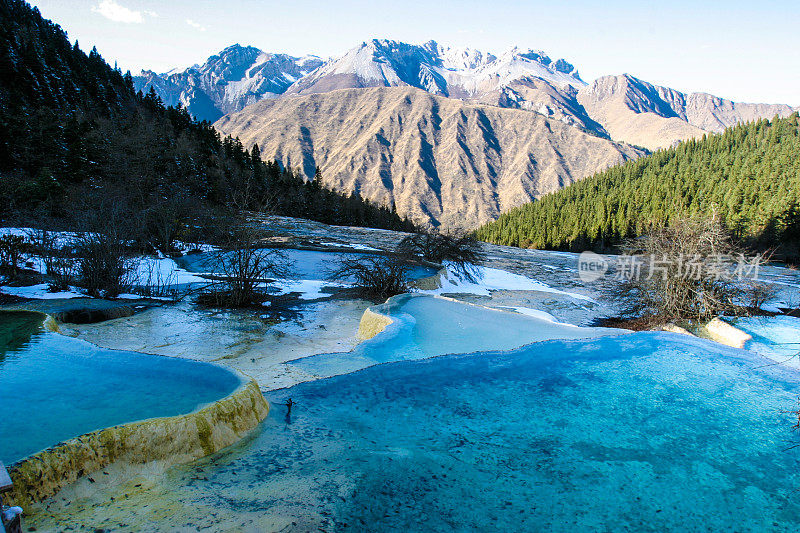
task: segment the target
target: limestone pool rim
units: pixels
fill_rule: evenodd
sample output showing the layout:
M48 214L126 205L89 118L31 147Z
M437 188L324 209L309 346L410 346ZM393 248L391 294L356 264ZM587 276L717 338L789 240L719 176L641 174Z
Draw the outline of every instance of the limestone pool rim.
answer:
M376 309L401 299L424 298L429 298L441 300L460 305L474 307L488 311L536 320L538 319L513 310L486 306L478 303L468 302L451 297L438 294L433 294L406 292L387 298L384 302L370 306L363 312L359 326L357 337L359 341L356 346L345 352L332 352L336 353L347 354L353 353L357 346L378 336L386 331L386 329L398 323L396 318L386 314ZM506 349L478 350L466 352L450 352L426 356L416 360L422 361L441 357L465 355L488 352L507 353L538 343L547 342L559 339L542 339ZM635 333L634 331L618 328L581 326L559 321L552 321L554 325L578 329L601 329L609 332L605 337L617 337ZM324 354L316 354L286 361L284 364L290 364ZM372 364L365 368L394 364L398 361L385 361ZM340 374L329 376L315 376L311 381L316 381L330 379ZM268 392L274 392L288 389L302 383L296 383L288 386L272 389ZM348 374L359 372L363 369L343 373ZM540 318L538 320L546 321Z
M186 463L212 454L242 439L265 419L269 412L270 406L256 381L242 372L219 364L204 363L224 370L239 379L239 385L229 394L215 401L202 405L190 412L177 415L136 420L88 432L55 444L15 462L8 468L14 485L8 500L25 507L52 496L79 478L117 462L137 464L159 461L167 465ZM23 311L43 316L42 326L45 331L60 334L58 322L50 315L34 309L0 309L0 314Z
M462 305L476 307L489 311L531 318L535 318L516 311L501 307L492 307L473 302L469 302L448 296L437 294L429 294L409 292L390 297L384 302L368 307L363 314L359 327L358 334L359 339L363 341L371 339L379 334L396 321L392 316L381 312L377 308L393 303L397 300L404 299L427 297L438 299ZM633 332L629 330L598 326L583 326L555 320L551 322L556 325L578 329L602 329L622 335ZM456 355L455 354L442 354L444 355ZM534 341L533 343L545 341Z

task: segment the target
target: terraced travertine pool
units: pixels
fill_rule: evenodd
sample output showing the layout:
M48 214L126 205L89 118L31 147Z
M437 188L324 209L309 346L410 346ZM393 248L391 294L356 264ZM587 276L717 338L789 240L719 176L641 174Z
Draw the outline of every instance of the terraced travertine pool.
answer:
M387 302L371 309L392 318L393 322L383 333L371 341L357 346L352 352L320 354L292 361L291 365L316 376L325 377L351 372L377 364L405 360L422 359L445 354L474 352L485 350L505 350L544 340L596 337L629 333L620 329L580 327L460 302L445 298L414 294L404 294L390 298Z
M241 384L240 378L226 369L210 364L131 352L102 349L84 341L45 331L42 327L43 315L29 312L0 312L0 448L0 461L9 464L67 439L101 428L143 419L187 413L230 394Z
M753 337L744 345L748 350L758 353L777 362L790 365L796 368L800 367L800 318L789 316L751 316L731 320L731 324Z
M542 340L548 334L542 321L525 323L473 306L459 318L443 316L437 298L419 297L399 301L407 322L426 326L428 334L399 336L390 329L361 346L373 366L351 373L305 383L267 395L274 408L258 434L213 456L147 480L133 480L117 494L78 491L65 495L70 505L54 499L28 519L38 529L57 529L77 523L86 528L136 529L141 526L167 532L207 528L216 531L480 531L503 530L528 531L797 531L800 527L800 452L790 448L800 437L792 431L800 374L781 366L765 366L759 355L676 334L647 332L620 335ZM403 337L402 348L443 353L453 346L469 353L385 363L387 343ZM530 345L505 351L492 351L486 346L525 342L522 330L541 335ZM469 342L445 329L455 321L461 331L474 332ZM280 404L290 398L296 403L290 416Z

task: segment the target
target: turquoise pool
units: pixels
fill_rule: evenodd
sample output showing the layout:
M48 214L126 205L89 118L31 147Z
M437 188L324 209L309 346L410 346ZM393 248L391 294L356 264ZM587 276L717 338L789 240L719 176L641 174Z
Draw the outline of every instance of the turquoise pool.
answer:
M752 339L745 344L745 348L780 362L790 363L796 366L800 365L800 318L788 316L776 316L772 317L760 316L753 316L730 320L733 325L751 335Z
M137 420L188 413L203 405L217 400L233 392L241 382L237 376L222 368L208 364L138 353L102 349L80 340L44 331L41 325L43 315L21 312L0 312L0 460L9 464L59 442L96 429Z
M588 338L629 333L627 331L609 328L587 328L552 322L520 314L467 304L444 298L425 295L404 294L391 298L385 303L371 308L380 313L389 316L395 321L376 337L357 346L352 352L321 354L293 361L290 364L317 376L326 377L351 372L377 364L402 360L412 360L447 354L475 352L485 350L505 350L540 341L554 339Z
M274 408L258 435L219 454L173 470L157 479L155 486L123 500L97 499L78 516L86 527L148 527L168 531L206 527L219 531L613 531L800 531L800 449L788 449L800 439L786 410L797 407L798 373L777 367L763 367L757 355L674 334L641 332L623 336L541 342L507 352L484 352L378 365L354 373L299 385L270 395ZM76 517L74 507L63 510L64 520L32 522L39 527L61 527ZM290 418L280 404L289 398L297 402Z

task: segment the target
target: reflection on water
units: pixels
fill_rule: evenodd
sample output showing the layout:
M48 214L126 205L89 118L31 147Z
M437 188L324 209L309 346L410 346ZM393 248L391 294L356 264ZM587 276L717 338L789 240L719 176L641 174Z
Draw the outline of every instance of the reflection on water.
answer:
M5 361L6 357L11 357L18 351L25 347L34 339L43 332L42 323L44 316L39 313L20 311L11 311L7 312L0 312L0 365ZM4 370L0 366L0 373Z

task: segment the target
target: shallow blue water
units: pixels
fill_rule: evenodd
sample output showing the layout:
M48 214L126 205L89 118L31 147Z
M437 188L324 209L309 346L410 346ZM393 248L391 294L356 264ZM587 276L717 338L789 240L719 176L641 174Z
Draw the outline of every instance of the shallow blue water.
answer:
M784 411L797 407L798 373L774 367L763 368L758 357L705 341L664 333L637 333L631 335L582 340L544 342L506 353L488 352L374 366L355 373L300 385L268 396L274 407L259 436L173 475L170 490L196 517L174 517L192 523L220 520L229 529L257 530L270 512L286 518L286 527L268 526L285 531L577 531L800 531L800 449L788 449L800 436L792 431L793 417ZM297 402L289 419L280 403L290 397Z
M338 252L328 252L308 250L288 249L279 249L280 255L285 257L289 271L288 279L321 280L326 280L330 279L332 271L337 268L338 262L343 254ZM215 270L215 253L203 253L201 254L191 254L175 260L181 267L193 272L207 272ZM410 266L409 275L410 279L418 279L431 276L438 271L434 268L416 265ZM375 254L365 254L356 252L344 254L348 257L356 258L375 257ZM345 279L341 281L353 281Z
M293 361L290 364L317 376L330 376L354 371L376 364L394 361L419 359L445 354L474 352L484 350L506 350L541 340L581 338L627 333L627 331L608 328L584 328L551 322L537 318L429 296L407 294L394 297L373 309L394 319L394 323L378 336L355 347L353 352L320 354Z
M83 341L43 331L40 325L41 318L31 326L29 318L17 313L0 313L0 330L11 331L13 323L28 322L27 331L17 331L0 343L0 460L8 464L69 438L97 429L131 421L190 412L200 406L228 395L240 384L240 379L225 369L212 365L184 360L129 352L102 349Z
M800 355L800 318L787 316L777 316L771 317L757 316L736 319L731 321L734 326L750 334L754 338L746 343L746 348L757 353L782 361L796 360Z

